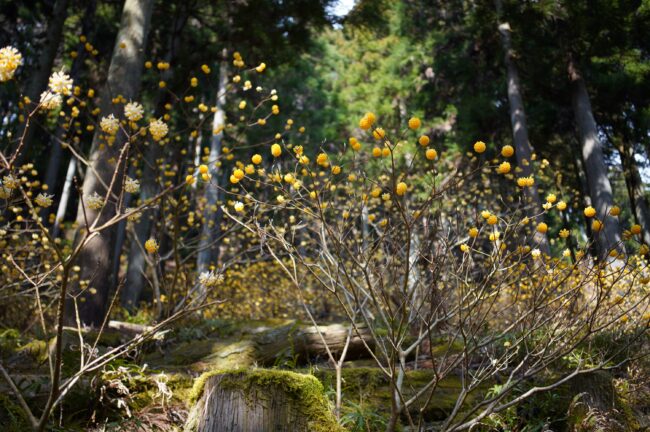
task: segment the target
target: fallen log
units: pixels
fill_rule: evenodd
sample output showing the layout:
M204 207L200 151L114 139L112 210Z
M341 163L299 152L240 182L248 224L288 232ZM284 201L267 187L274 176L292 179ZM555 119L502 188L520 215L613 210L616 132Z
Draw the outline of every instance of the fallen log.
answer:
M291 357L300 362L304 362L315 358L328 359L327 348L337 360L344 348L349 333L351 337L345 359L352 360L371 357L366 346L373 350L375 345L369 330L364 327L359 328L359 333L353 330L351 334L348 326L337 324L322 326L305 326L301 327L294 324L285 326L259 334L254 339L257 355L257 361L263 365L271 365L278 359L284 357Z
M119 332L129 336L130 337L134 337L153 329L153 327L151 326L125 322L113 320L110 320L108 324L108 328Z
M262 366L273 366L290 360L294 364L305 364L311 361L328 360L327 352L319 331L335 358L338 358L343 350L349 330L348 326L337 324L316 327L300 325L294 322L274 328L252 329L237 337L225 339L207 339L187 342L177 345L171 350L149 356L145 361L154 366L173 366L190 367L195 370L200 371L215 369L231 369L251 367L255 364ZM371 357L366 345L373 351L375 345L369 330L361 327L358 334L353 332L346 356L347 360L367 359Z

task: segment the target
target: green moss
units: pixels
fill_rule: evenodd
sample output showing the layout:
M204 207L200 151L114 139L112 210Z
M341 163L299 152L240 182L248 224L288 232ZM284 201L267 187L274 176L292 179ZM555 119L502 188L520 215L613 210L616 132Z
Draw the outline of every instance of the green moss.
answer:
M183 373L170 373L172 374L167 374L168 378L167 384L169 388L173 394L173 399L180 402L184 402L188 400L193 387L194 380L191 376Z
M179 323L174 331L174 333L180 342L195 342L201 339L214 338L227 339L240 338L249 335L266 331L295 322L295 320L279 319L253 320L197 319L190 319Z
M22 353L27 355L40 363L47 361L48 355L48 344L44 341L35 339L18 348L18 351Z
M249 340L235 341L216 341L209 339L192 342L183 343L167 353L163 354L156 353L145 358L146 362L158 367L174 366L187 367L193 370L200 371L215 369L234 369L252 366L255 361L255 347L253 342Z
M389 379L383 374L379 368L359 367L360 368L342 368L342 389L344 401L362 401L366 405L372 406L374 411L385 416L389 414L391 403L391 392ZM435 421L444 420L454 408L458 397L462 389L462 383L459 377L451 375L438 382L433 396L427 405L423 407L428 398L428 393L424 395L410 407L411 413L417 416L421 408L426 421ZM407 372L404 380L403 391L406 398L413 396L428 383L435 378L434 372L428 369ZM320 370L314 373L322 381L326 388L335 389L335 370ZM483 396L487 390L487 385L475 390L468 395L464 406L469 407L481 401Z
M0 394L0 424L3 432L22 432L31 429L31 427L24 412L7 396Z
M450 343L448 340L440 338L441 339L434 340L431 349L430 354L434 357L438 357L445 356L451 354L457 354L462 352L466 348L461 340L455 339Z
M18 347L20 343L20 332L15 329L11 328L0 331L0 354L7 354L15 352Z
M225 375L220 384L224 388L240 389L247 393L254 387L267 388L273 386L280 386L295 403L310 422L310 431L321 432L334 432L343 430L338 424L329 409L329 404L324 394L323 385L315 376L286 371L263 369L244 370L238 369L236 370L215 370L204 374L197 378L190 394L190 402L195 403L201 396L206 383L209 378L219 375Z

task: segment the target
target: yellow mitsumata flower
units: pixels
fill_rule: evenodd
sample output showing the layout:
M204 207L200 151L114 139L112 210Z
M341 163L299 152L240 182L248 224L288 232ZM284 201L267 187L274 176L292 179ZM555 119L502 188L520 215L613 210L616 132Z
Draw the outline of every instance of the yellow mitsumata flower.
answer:
M509 145L506 145L502 147L501 154L502 156L507 158L511 157L514 153L514 149L513 147Z
M486 144L482 141L477 141L473 146L474 151L479 154L485 152L486 150Z
M144 246L147 252L151 254L152 254L156 253L159 249L159 245L157 241L155 239L151 238L145 242Z
M413 130L420 128L421 124L421 120L417 117L413 117L409 119L408 123L408 127Z

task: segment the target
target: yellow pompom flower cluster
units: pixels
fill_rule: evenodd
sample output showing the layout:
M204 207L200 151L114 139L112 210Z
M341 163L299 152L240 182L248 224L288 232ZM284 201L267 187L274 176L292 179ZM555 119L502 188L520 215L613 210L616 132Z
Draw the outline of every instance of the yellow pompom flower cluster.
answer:
M513 147L509 145L506 145L502 147L501 154L502 156L507 158L511 157L514 153L514 149Z
M151 238L145 242L144 246L147 252L151 254L152 254L156 253L159 249L159 245L157 241L155 239Z
M506 174L510 172L511 170L511 164L508 162L503 162L498 166L497 171L500 174Z
M600 232L603 227L603 223L597 219L593 219L595 220L593 221L591 227L594 232Z
M370 129L376 120L376 116L371 112L367 112L362 118L359 122L359 127L364 130L366 130Z
M438 155L436 150L434 149L427 149L425 153L425 157L429 160L434 160L436 159Z
M207 182L208 181L211 179L211 175L209 172L209 168L207 165L203 164L199 166L199 175L200 173L202 179Z
M316 159L317 164L321 166L326 167L330 164L329 163L328 157L326 153L319 153Z
M240 53L238 52L234 52L233 55L233 65L239 68L241 68L245 66L245 64Z
M473 146L473 148L475 152L480 154L486 151L486 144L482 141L477 141Z
M408 123L408 127L413 130L417 130L421 125L421 120L417 117L413 117L409 119Z
M517 185L522 188L525 187L532 187L534 184L534 178L531 176L527 177L521 177L517 179Z
M406 183L404 182L400 182L396 185L396 189L395 191L398 196L402 196L406 193L407 189L408 188Z

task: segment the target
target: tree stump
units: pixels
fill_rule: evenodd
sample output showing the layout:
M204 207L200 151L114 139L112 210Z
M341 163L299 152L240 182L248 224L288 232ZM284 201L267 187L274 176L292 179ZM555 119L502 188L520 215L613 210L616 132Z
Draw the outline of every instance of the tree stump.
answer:
M328 400L324 397L322 384L313 376L284 371L256 369L252 370L216 371L204 374L196 381L191 398L196 401L190 412L184 430L186 432L258 432L262 431L285 432L321 431L333 432L341 430L329 409Z

